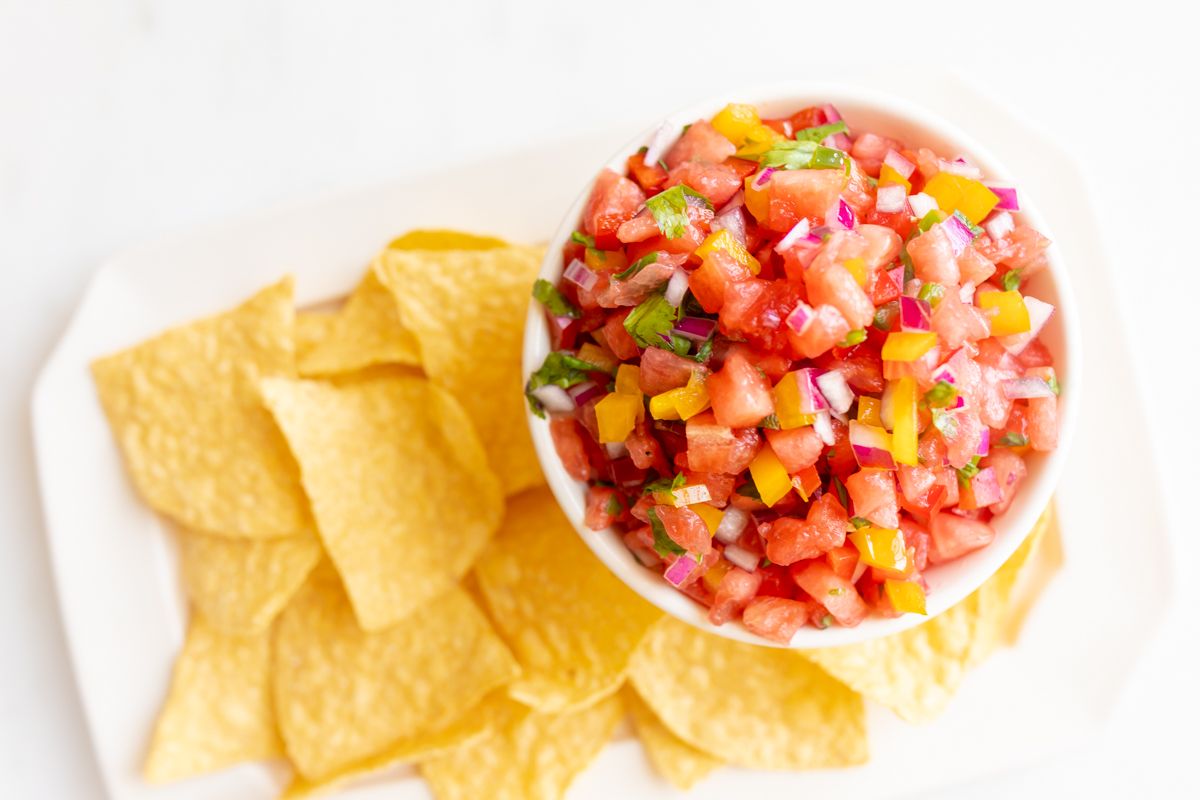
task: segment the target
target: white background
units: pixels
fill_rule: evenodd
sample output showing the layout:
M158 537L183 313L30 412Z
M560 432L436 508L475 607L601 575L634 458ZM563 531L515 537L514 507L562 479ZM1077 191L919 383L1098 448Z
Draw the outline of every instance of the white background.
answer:
M323 190L367 184L523 145L598 129L636 132L661 113L708 95L783 78L837 79L861 70L889 70L899 86L949 72L1036 121L1076 152L1087 173L1123 301L1123 319L1137 357L1174 533L1178 602L1111 722L1094 743L1052 762L945 793L945 797L1200 796L1195 748L1200 710L1200 596L1187 579L1200 559L1194 511L1200 359L1187 336L1194 330L1200 104L1193 80L1200 72L1194 24L1160 3L1104 4L995 2L913 3L685 2L399 2L355 0L185 3L166 0L0 0L0 433L0 798L103 798L72 681L55 603L32 470L28 401L32 380L101 258L141 240ZM1094 587L1096 615L1122 600L1120 585ZM1142 502L1113 484L1095 487L1104 502ZM1137 558L1140 530L1129 530L1129 548L1112 558ZM1113 419L1111 436L1122 436L1122 420Z

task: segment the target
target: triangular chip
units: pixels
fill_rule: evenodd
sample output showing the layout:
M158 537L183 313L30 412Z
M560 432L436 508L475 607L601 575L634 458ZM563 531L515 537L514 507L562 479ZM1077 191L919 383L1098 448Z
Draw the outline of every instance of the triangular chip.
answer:
M238 539L218 536L182 529L178 531L183 582L190 599L212 626L229 635L247 635L263 632L303 583L308 574L321 557L321 547L311 529L290 537L265 540Z
M521 662L524 674L508 688L511 696L544 712L560 711L594 702L597 698L615 692L623 681L631 655L649 627L663 614L620 582L588 549L563 514L548 488L531 489L509 500L507 512L500 530L476 565L474 573L493 619Z
M859 695L792 651L743 643L706 633L674 618L665 616L647 634L631 663L630 680L639 694L671 732L692 746L740 766L759 769L792 770L848 766L865 762L868 756L864 705Z
M610 695L591 706L560 714L546 714L518 708L512 709L506 724L497 733L423 762L420 769L438 800L560 800L576 777L583 771L607 744L624 714L624 709L617 695Z
M394 239L389 243L388 248L398 250L482 250L506 247L507 243L502 239L446 229L414 229Z
M1045 515L1035 530L992 578L960 603L921 625L891 636L857 644L806 651L802 655L868 698L887 707L909 722L927 722L940 714L956 692L970 667L980 662L994 651L1005 630L1010 611L1008 602L1016 579L1040 537Z
M675 787L685 791L691 788L725 762L686 743L671 732L637 694L633 689L627 688L622 695L630 712L636 733L656 771Z
M446 729L495 689L508 682L519 671L514 659L468 594L455 587L426 603L421 609L397 625L374 634L361 631L335 572L323 561L276 623L274 693L279 727L289 755L300 775L310 782L325 782L370 757L407 748L419 753L424 741Z
M395 302L391 294L379 281L372 270L368 272L337 314L324 339L306 352L298 360L299 373L305 376L321 376L345 373L380 364L417 365L420 361L419 351L415 337L401 323Z
M1040 541L1033 546L1033 550L1015 586L1008 604L1009 609L1003 634L1003 645L1015 645L1029 615L1051 581L1061 568L1065 560L1061 531L1053 503L1047 509L1039 523L1043 528Z
M466 415L450 395L422 378L403 375L376 375L335 385L317 381L270 380L264 383L263 392L300 465L303 484L311 503L322 543L341 575L362 626L370 631L387 627L455 584L471 565L499 523L504 509L498 483L488 468L483 451Z
M420 345L421 362L430 378L446 388L460 401L479 432L491 464L508 495L543 482L528 430L521 369L521 350L524 322L542 254L541 248L514 247L477 251L385 251L375 262L374 269L396 299L404 325L415 334Z
M128 350L93 362L92 368L100 398L137 490L152 507L191 528L220 535L268 538L291 535L309 523L305 499L298 482L294 462L269 413L261 405L257 384L264 377L294 374L292 284L290 277L264 290L234 310L167 331Z
M156 783L177 780L214 771L245 761L271 758L282 754L282 747L275 728L270 691L270 633L247 637L233 637L222 634L194 613L182 651L176 662L169 694L158 719L144 769L146 780Z
M321 346L330 335L338 319L337 313L330 311L297 311L295 318L295 355L298 368L302 366L314 350Z

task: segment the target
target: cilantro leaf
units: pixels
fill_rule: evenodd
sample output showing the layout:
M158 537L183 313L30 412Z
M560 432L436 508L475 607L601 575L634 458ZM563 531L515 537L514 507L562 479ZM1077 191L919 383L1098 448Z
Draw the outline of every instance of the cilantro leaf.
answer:
M541 418L545 418L544 409L540 401L533 395L533 391L547 385L556 385L564 389L574 386L587 380L589 372L598 369L593 365L580 359L568 352L553 351L547 355L541 367L532 374L524 390L532 412Z
M812 141L799 141L785 140L774 143L768 150L757 157L761 166L788 169L831 169L844 167L848 162L845 155L842 151L824 146Z
M713 338L710 337L702 343L696 353L688 357L700 363L705 363L711 358L713 347Z
M672 478L661 478L646 484L643 490L643 495L647 495L665 491L670 491L682 487L686 482L686 478L682 473L678 473Z
M811 127L796 131L794 138L799 141L807 141L817 143L822 141L829 136L847 131L847 127L844 121L839 121L829 124Z
M748 481L735 490L739 495L761 502L762 498L758 490L753 481Z
M847 491L841 480L834 476L831 478L832 486L841 504L844 509L849 509L850 506Z
M647 511L654 538L654 549L662 558L668 558L673 555L682 555L687 551L671 539L667 534L663 524L659 518L655 509L652 505Z
M658 256L658 250L647 254L633 263L627 268L614 276L615 280L625 281L634 276L647 266L657 262Z
M1009 447L1023 447L1028 445L1028 438L1023 434L1012 432L1008 432L996 442L998 446Z
M571 234L571 241L584 246L589 249L595 249L595 242L594 238L577 231L576 231Z
M623 505L618 494L614 494L610 496L606 504L605 508L607 515L615 517L620 515L623 509Z
M836 345L840 348L846 348L856 346L866 340L867 334L865 329L856 329L851 331L846 335L845 339Z
M931 409L932 419L932 424L944 437L953 438L957 435L958 427L958 421L954 414L950 411L938 408Z
M921 287L917 295L918 299L931 303L931 307L935 307L945 294L945 287L937 283L924 283Z
M780 423L776 414L773 413L763 418L759 425L761 428L772 430L780 430Z
M1055 374L1051 374L1049 378L1045 379L1051 391L1057 396L1061 394L1061 387Z
M950 406L958 397L958 392L954 385L944 380L939 380L935 386L925 393L925 399L930 408L945 408Z
M668 337L678 317L678 309L668 303L662 293L655 293L634 308L624 320L624 327L640 347L654 346L668 349L663 337Z
M857 529L865 527L869 527L872 523L868 520L862 517L854 516L849 520L856 530Z
M1012 291L1019 288L1021 281L1021 271L1018 269L1011 269L1004 274L1002 278L1002 285L1005 291Z
M646 207L654 218L659 230L669 239L681 238L686 232L688 223L687 206L687 197L689 196L703 200L706 206L711 209L711 203L701 194L681 183L646 200Z
M959 485L966 487L972 478L979 474L980 470L978 465L980 461L980 456L975 456L966 465L956 470L958 477Z
M573 306L561 292L551 283L544 279L538 279L534 284L532 292L533 297L545 307L553 316L577 318L581 316L580 310Z

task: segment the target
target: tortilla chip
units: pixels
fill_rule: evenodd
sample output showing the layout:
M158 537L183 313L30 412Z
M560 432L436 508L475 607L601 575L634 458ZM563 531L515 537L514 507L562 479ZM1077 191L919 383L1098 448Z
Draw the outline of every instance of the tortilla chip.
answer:
M236 539L181 529L179 535L182 579L190 600L213 627L228 635L252 635L265 630L302 584L321 556L321 546L311 529L292 537L264 540Z
M175 328L130 349L92 363L99 396L136 487L148 504L188 527L213 534L262 538L289 536L309 523L307 504L298 481L295 464L269 413L262 407L258 389L260 378L294 375L292 283L290 277L266 289L229 312Z
M401 323L394 299L372 271L368 271L337 315L325 338L297 361L300 375L308 377L340 374L379 364L419 365L420 357L416 338Z
M376 755L386 758L397 752L419 752L440 742L435 736L457 721L489 693L509 681L519 671L515 661L479 609L461 589L453 587L399 624L374 634L361 631L334 570L324 561L281 615L276 626L273 688L279 726L289 755L300 775L312 783L335 780L358 769L355 765Z
M283 754L275 727L270 692L270 637L266 632L252 637L227 637L208 624L200 615L193 615L183 649L176 662L169 694L158 720L144 768L145 779L157 783L181 779L214 771L245 761L270 758Z
M976 665L994 651L1005 629L1009 611L1008 600L1015 582L1030 554L1036 546L1047 517L1043 516L1035 530L992 578L960 603L919 626L894 635L858 644L806 651L800 656L812 661L856 691L890 709L901 718L913 723L928 722L943 711L957 690L970 667Z
M390 242L387 248L397 250L485 250L506 247L507 243L502 239L445 229L415 229L400 236Z
M1052 503L1037 524L1045 526L1040 541L1036 544L1018 580L1008 604L1009 610L1003 634L1003 644L1010 646L1015 645L1030 613L1053 578L1064 564L1065 558L1061 533L1055 508Z
M656 771L672 785L682 790L690 789L723 763L720 759L691 746L673 734L632 689L625 689L623 696L632 718L635 731Z
M475 566L474 573L492 618L522 665L523 673L509 688L510 696L543 712L555 712L590 704L621 686L631 657L646 631L663 614L620 582L588 549L563 514L548 488L532 489L511 499L500 531Z
M422 762L420 771L429 783L437 800L560 800L573 781L605 747L624 714L624 709L617 695L611 695L591 706L560 714L544 714L519 707L510 709L507 721L496 734Z
M464 412L448 394L422 378L384 374L336 385L315 381L270 380L264 383L263 392L300 465L303 484L311 502L321 540L345 583L361 626L376 631L391 625L452 586L467 571L499 523L504 509L498 483L487 467L484 453Z
M295 317L295 355L298 366L304 364L314 350L323 343L330 336L339 316L333 311L297 311Z
M498 689L446 728L423 737L404 739L381 752L337 771L321 782L313 782L296 775L281 796L279 800L298 800L327 793L349 782L407 763L413 762L476 742L496 732L515 704L503 689Z
M501 478L506 495L544 482L527 428L521 357L524 322L529 305L531 288L539 268L542 249L516 246L482 251L386 251L375 261L374 270L396 299L404 325L416 335L426 373L459 400L479 432L492 467Z
M633 658L629 678L640 696L673 734L697 749L737 765L758 769L793 770L847 766L864 763L868 756L864 706L860 696L790 650L751 645L709 634L671 617L664 617L651 629Z

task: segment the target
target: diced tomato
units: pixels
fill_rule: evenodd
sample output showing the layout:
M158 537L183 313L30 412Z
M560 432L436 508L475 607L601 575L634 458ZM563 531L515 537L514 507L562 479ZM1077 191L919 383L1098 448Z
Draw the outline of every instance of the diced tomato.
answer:
M944 286L955 287L960 283L960 273L950 240L940 225L936 225L911 240L907 243L907 251L911 259L915 276L924 282L940 284Z
M667 172L658 164L647 167L644 163L644 153L635 153L628 158L626 164L627 170L642 190L648 193L657 193L667 179Z
M621 176L609 169L604 169L597 178L583 212L583 223L584 231L595 238L597 245L603 249L611 249L617 245L615 233L622 223L633 217L646 198L641 189L632 181Z
M779 233L786 233L803 217L822 221L826 213L837 201L841 192L847 187L847 177L841 169L806 169L779 171L772 174L768 183L769 214L766 222L768 228Z
M1052 366L1054 361L1052 353L1039 339L1034 339L1015 357L1021 367L1028 368Z
M743 178L735 168L724 163L706 163L694 161L687 161L673 168L669 173L667 187L683 184L698 192L706 198L716 207L724 206L742 186Z
M989 544L995 536L995 531L989 523L946 512L940 512L932 516L930 529L931 539L930 543L929 560L932 564L940 564L955 559Z
M1021 456L1007 448L993 448L988 457L981 462L983 466L991 466L996 475L1001 493L1001 500L990 507L994 514L1002 514L1007 510L1015 496L1027 472L1026 466Z
M673 542L691 553L702 555L709 553L712 548L712 537L707 526L699 515L686 506L678 508L667 505L656 505L654 509L668 536Z
M795 576L795 582L817 602L825 607L838 623L847 627L853 627L860 623L866 616L868 609L854 586L850 581L835 574L828 564L822 561L813 561Z
M592 485L588 487L586 498L585 525L591 530L602 530L612 525L621 514L624 509L620 496L616 490L610 487Z
M896 529L899 525L899 511L897 501L895 479L891 471L876 469L864 469L846 478L844 482L854 508L855 515L866 519L881 528Z
M601 329L604 341L602 342L620 361L626 361L636 358L640 352L636 342L624 327L625 318L632 309L623 309L614 312Z
M751 601L744 610L742 620L747 629L763 638L783 644L789 643L797 631L807 623L810 611L806 603L790 599L777 597L758 597Z
M876 307L881 306L898 299L901 293L900 288L892 278L888 271L884 269L879 269L872 272L868 280L866 291L869 298Z
M685 162L696 161L704 163L717 164L734 155L736 147L706 120L701 119L691 124L665 155L664 161L670 170Z
M699 366L695 361L682 357L662 348L651 347L646 349L642 356L639 373L639 387L644 394L652 396L686 385Z
M824 107L820 106L814 106L802 109L791 116L787 121L791 124L792 131L784 134L790 138L793 134L792 132L826 124L830 121Z
M569 417L552 418L550 422L550 430L555 449L567 473L576 480L587 481L595 476L586 452L582 432L577 421Z
M711 472L735 474L745 470L758 452L761 442L756 428L746 428L734 429L718 424L712 412L704 412L689 419L686 424L688 465L690 469L700 472Z
M1058 397L1028 398L1026 416L1029 444L1035 451L1046 452L1056 449L1058 440ZM1024 375L1049 381L1054 379L1055 373L1053 367L1038 367L1026 371Z
M739 568L731 568L723 577L716 591L708 616L709 622L718 625L736 618L755 597L763 580L762 572L747 572Z
M827 494L812 504L804 521L785 516L768 523L765 529L766 555L774 563L786 566L806 559L817 558L831 549L843 545L849 516L833 496Z
M787 281L771 281L753 279L728 284L720 320L720 330L727 335L743 338L758 348L772 352L784 350L788 344L788 335L792 331L785 325L785 319L801 300L801 288Z
M931 327L938 335L940 342L950 349L957 349L969 342L973 342L986 338L990 335L990 329L981 312L975 306L964 303L960 298L957 292L952 286L943 296L931 315Z
M715 250L706 257L698 268L689 275L689 288L704 310L709 313L716 313L722 310L726 289L731 283L750 280L754 276L748 267L743 265L724 251Z
M771 387L764 375L740 353L736 353L727 358L722 368L708 377L706 384L716 421L731 428L742 428L756 426L766 417L774 412L774 402Z
M996 270L995 265L988 259L973 244L964 249L957 259L961 280L976 285L980 285L992 277Z
M772 565L758 570L763 578L757 593L759 597L765 596L791 598L795 593L796 585L790 576L787 569L776 565Z
M788 328L786 333L789 344L797 357L814 358L828 351L839 342L845 339L851 328L838 309L830 305L816 306L814 316L802 333L798 333Z
M835 442L828 450L826 454L826 460L831 473L842 481L858 468L848 436L848 426L835 419L832 424Z
M826 447L812 427L802 427L788 430L764 430L765 435L773 450L788 473L795 474L817 463Z

